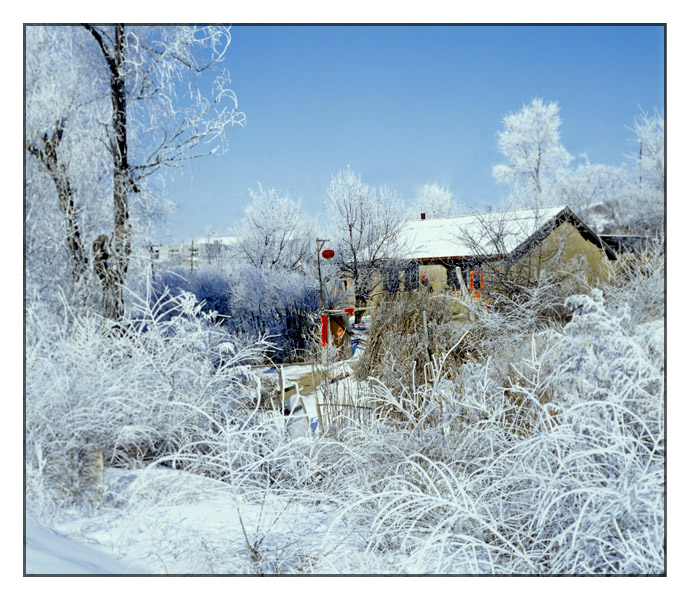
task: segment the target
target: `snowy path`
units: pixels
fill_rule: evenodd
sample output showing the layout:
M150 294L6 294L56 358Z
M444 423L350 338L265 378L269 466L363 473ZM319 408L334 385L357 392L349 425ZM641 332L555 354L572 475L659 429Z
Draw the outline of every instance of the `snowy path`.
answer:
M71 539L47 528L39 525L34 518L27 515L25 541L26 563L26 574L139 574L148 573L143 568L123 562L101 550Z

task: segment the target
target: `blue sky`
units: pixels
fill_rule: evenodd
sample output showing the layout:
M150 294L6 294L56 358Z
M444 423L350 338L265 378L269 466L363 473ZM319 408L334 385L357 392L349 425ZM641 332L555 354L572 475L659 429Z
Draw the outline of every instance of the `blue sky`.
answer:
M664 109L664 28L641 26L235 26L227 63L241 110L247 114L247 126L231 130L229 152L223 156L196 160L169 180L168 194L178 204L164 239L174 241L203 236L208 229L224 235L240 217L258 181L301 198L305 212L324 218L325 191L332 174L349 165L370 185L387 184L409 201L431 180L448 186L461 202L478 208L499 203L509 190L492 179L492 166L502 161L495 138L504 114L516 111L535 97L560 103L562 121L561 140L572 155L587 154L592 162L620 164L633 149L631 132L626 129L640 110Z

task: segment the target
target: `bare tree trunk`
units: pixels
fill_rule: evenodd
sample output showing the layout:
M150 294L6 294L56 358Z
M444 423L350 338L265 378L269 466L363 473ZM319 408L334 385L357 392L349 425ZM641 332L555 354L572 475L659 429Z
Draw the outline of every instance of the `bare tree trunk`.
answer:
M121 302L121 289L114 285L113 279L115 271L109 261L113 257L110 253L108 237L102 233L93 244L94 262L94 272L101 284L103 292L103 315L108 318L113 319L117 319L122 315L118 313Z
M88 24L84 26L93 35L100 47L110 71L110 92L112 105L113 151L113 189L114 231L109 250L106 246L106 241L102 235L94 243L94 253L98 255L94 268L103 288L104 316L118 321L124 314L124 300L123 291L131 250L131 227L128 206L128 194L132 184L128 160L127 129L127 103L125 79L125 26L119 23L115 28L114 48L110 49L99 32Z
M355 304L356 310L354 314L354 323L361 323L365 313L367 301L366 300L366 296L362 294L355 294Z
M88 263L80 232L74 191L70 183L65 165L59 161L57 151L62 137L63 125L59 120L55 125L55 129L52 135L44 134L40 148L32 144L27 145L29 152L42 162L48 171L56 185L60 209L65 219L67 234L67 243L73 260L73 279L76 285L86 273Z
M365 281L365 274L361 271L355 262L353 270L353 279L355 303L354 322L357 323L361 323L367 306L368 289L368 282Z
M114 174L114 215L115 223L114 242L116 261L116 276L122 285L127 271L130 252L131 236L130 218L128 208L128 192L131 184L129 171L127 137L126 106L126 94L124 74L124 25L117 25L115 35L115 69L111 77L111 90L113 106L113 128L115 135Z

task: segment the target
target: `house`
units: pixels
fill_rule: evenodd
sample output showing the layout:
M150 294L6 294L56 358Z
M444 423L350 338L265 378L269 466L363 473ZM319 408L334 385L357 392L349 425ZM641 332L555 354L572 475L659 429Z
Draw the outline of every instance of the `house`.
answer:
M409 222L402 229L396 254L382 271L372 293L372 299L387 293L417 290L421 287L432 292L455 292L459 295L491 304L496 298L532 284L548 275L551 280L574 291L604 283L613 277L611 262L616 259L615 251L566 206L522 209L472 214L454 218L428 219L422 214L420 219Z

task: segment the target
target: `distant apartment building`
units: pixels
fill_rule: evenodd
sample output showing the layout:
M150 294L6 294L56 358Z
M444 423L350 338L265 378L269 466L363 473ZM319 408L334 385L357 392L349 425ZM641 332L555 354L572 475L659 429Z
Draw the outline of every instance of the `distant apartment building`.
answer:
M157 244L150 247L153 261L163 265L207 265L216 264L230 258L236 238L227 236L207 236L187 242L183 241L176 244Z

